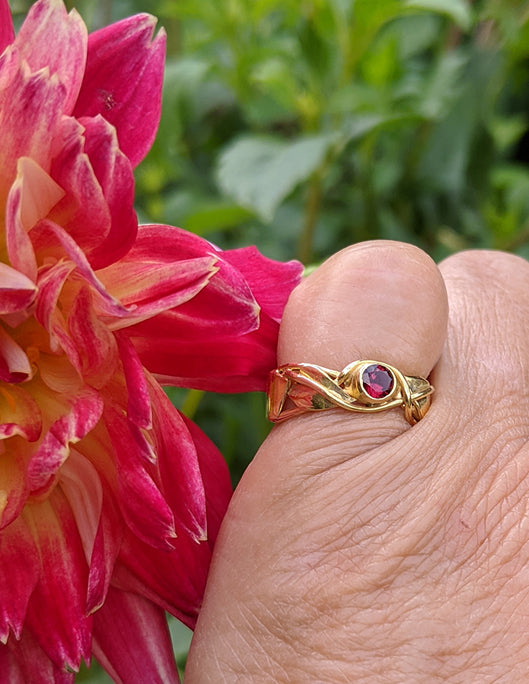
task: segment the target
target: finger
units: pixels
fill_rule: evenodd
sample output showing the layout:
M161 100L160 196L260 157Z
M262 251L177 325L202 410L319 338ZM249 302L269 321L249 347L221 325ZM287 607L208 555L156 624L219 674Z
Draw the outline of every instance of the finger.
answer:
M445 340L447 315L447 300L443 281L436 265L423 251L409 244L380 241L359 243L331 257L293 292L283 317L278 352L280 364L302 359L308 362L340 368L355 358L381 358L410 374L427 375L440 355Z
M205 605L190 658L192 675L209 664L213 670L250 674L274 673L270 680L375 681L387 675L387 665L397 681L452 679L482 680L484 675L525 682L527 655L517 660L526 629L529 552L529 450L527 446L529 390L527 324L529 320L529 266L517 258L499 254L467 253L442 263L451 310L447 345L432 375L437 390L429 413L418 425L408 428L397 410L374 415L353 415L337 410L292 418L272 431L237 490L219 538ZM427 375L442 345L446 300L437 270L423 254L406 245L372 243L347 250L314 274L295 292L285 314L279 350L281 363L309 362L339 369L355 358L374 358L394 364L405 373Z
M410 427L400 407L379 413L353 413L340 408L300 415L276 426L246 472L237 495L249 516L262 521L262 512L272 498L279 519L289 511L297 517L297 523L315 545L333 539L340 545L347 523L351 534L362 534L361 529L375 529L388 550L396 544L405 545L393 550L396 557L423 531L420 525L407 538L396 533L403 524L403 519L424 506L429 516L431 506L424 500L435 465L423 447L445 427L436 418L436 399L435 393L430 411L417 425ZM280 363L313 363L339 371L354 360L369 359L389 363L408 375L428 376L439 358L445 341L448 307L445 285L437 266L424 252L411 245L393 242L374 241L356 245L339 253L327 261L295 290L286 307L281 327L278 356ZM301 535L300 542L290 546L303 554L304 541ZM424 513L424 525L429 524Z
M379 448L400 442L392 437L418 435L430 414L411 429L399 409L364 416L337 409L296 417L276 426L244 475L232 501L218 539L203 610L194 639L188 674L193 678L207 666L216 672L233 665L233 653L248 653L248 644L275 643L273 632L280 636L282 659L291 639L311 642L311 616L342 611L343 594L373 597L362 589L370 583L376 586L398 558L400 563L418 535L422 535L423 522L410 529L404 509L416 511L422 496L420 467L414 457L424 440L412 438L391 449ZM293 294L284 313L279 346L279 363L312 363L339 370L357 359L373 359L392 364L406 374L427 376L440 355L446 332L447 306L445 286L437 268L428 256L413 246L388 242L371 242L352 247L333 257L302 283ZM218 644L213 656L207 644ZM359 606L352 605L352 619Z
M440 266L448 291L451 312L449 325L451 333L438 370L435 375L444 402L453 403L456 395L460 406L459 419L467 422L473 406L477 404L490 415L501 414L507 409L511 415L520 408L524 417L528 414L525 400L529 393L529 337L527 333L529 317L529 264L523 258L500 252L470 251L455 255L444 261ZM478 396L479 402L473 401Z
M281 329L278 353L279 363L312 363L339 371L354 360L373 359L391 364L407 375L427 376L440 356L446 335L447 299L443 280L435 264L425 253L411 245L391 242L367 242L354 246L332 257L298 287L292 295L285 311ZM277 427L277 440L300 441L300 448L306 448L311 454L320 442L319 437L326 434L347 444L347 458L366 452L408 429L402 411L397 410L369 415L353 414L338 409L293 419ZM338 463L342 457L339 449L334 451ZM329 441L323 438L323 447Z
M450 426L450 438L446 440L437 467L438 488L449 488L454 493L453 514L446 535L456 560L472 558L476 566L502 567L501 576L510 576L504 569L514 562L520 570L512 574L511 583L520 582L520 592L529 584L529 534L527 508L529 497L529 337L529 263L516 256L499 252L473 251L455 255L439 265L446 283L450 305L449 333L445 349L433 376L437 389L436 411L441 422Z

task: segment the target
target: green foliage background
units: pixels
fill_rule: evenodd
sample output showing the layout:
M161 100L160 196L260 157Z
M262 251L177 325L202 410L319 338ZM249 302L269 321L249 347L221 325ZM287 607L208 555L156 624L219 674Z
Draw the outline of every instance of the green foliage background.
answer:
M529 3L516 0L193 0L70 0L67 5L78 8L91 30L138 11L157 14L169 37L163 114L157 141L137 172L137 207L142 222L163 222L188 228L225 248L255 243L267 256L283 260L298 258L310 267L349 243L376 237L414 242L438 259L464 248L501 248L529 257ZM263 397L221 397L171 389L172 400L199 423L224 452L235 482L267 432ZM173 624L176 647L184 653L187 637ZM30 4L22 0L11 3L19 22ZM79 676L86 681L108 681L95 670Z

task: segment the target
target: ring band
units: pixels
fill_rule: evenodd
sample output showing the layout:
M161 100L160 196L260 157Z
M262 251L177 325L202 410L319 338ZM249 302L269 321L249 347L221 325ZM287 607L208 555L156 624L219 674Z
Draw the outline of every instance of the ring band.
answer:
M341 372L306 363L284 365L271 372L268 389L268 418L273 422L280 422L309 411L320 411L338 407L349 411L367 413L382 411L397 407L402 407L407 421L413 425L423 418L429 409L434 388L425 378L405 375L389 364L372 360L360 360L347 365Z

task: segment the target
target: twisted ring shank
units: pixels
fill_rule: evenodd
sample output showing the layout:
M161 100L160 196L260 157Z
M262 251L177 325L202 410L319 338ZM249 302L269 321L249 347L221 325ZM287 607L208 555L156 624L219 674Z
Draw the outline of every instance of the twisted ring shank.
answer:
M429 409L434 388L426 379L416 376L407 376L388 364L371 360L363 360L351 363L340 372L311 364L286 364L271 372L268 392L268 417L273 422L281 422L291 417L310 411L319 411L334 408L341 408L349 411L367 413L382 411L397 407L402 407L407 421L412 425L421 420Z

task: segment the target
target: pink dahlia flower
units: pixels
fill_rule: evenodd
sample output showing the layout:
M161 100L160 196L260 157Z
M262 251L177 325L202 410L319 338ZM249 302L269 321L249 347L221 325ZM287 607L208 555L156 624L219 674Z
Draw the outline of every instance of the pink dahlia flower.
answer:
M230 495L229 477L221 457L209 440L171 405L158 382L218 390L263 389L267 371L273 366L279 317L287 297L300 275L299 265L271 263L252 248L222 253L204 240L171 226L138 226L133 207L133 166L143 158L152 143L159 119L165 36L161 30L153 40L154 19L143 14L88 35L77 12L68 15L60 0L39 0L30 11L18 35L14 36L7 0L0 0L0 201L2 209L0 257L0 682L71 682L82 660L94 654L116 681L169 682L177 679L164 609L192 627L201 601L213 541Z

